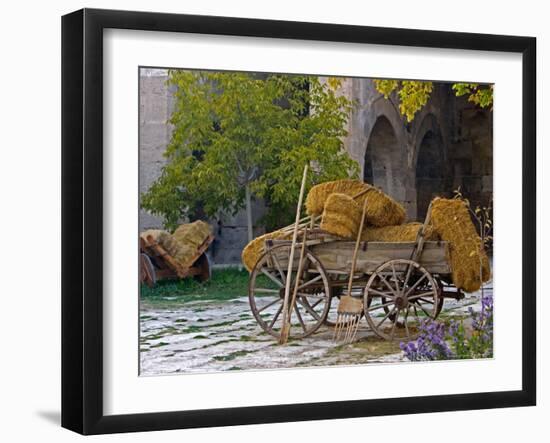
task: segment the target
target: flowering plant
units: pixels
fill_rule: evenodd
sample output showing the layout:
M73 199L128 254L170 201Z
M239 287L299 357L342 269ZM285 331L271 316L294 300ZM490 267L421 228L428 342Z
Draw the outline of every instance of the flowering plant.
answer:
M419 327L420 334L417 340L406 343L400 343L400 347L410 361L420 361L446 359L454 358L454 354L446 341L446 336L445 325L437 322L430 319L422 321Z
M475 312L470 306L469 310L472 330L468 335L463 321L451 321L448 329L444 323L437 322L431 319L422 321L420 325L420 335L416 340L406 343L400 343L400 347L407 359L411 361L422 361L452 359L491 358L493 354L493 299L492 294L483 294L481 312Z

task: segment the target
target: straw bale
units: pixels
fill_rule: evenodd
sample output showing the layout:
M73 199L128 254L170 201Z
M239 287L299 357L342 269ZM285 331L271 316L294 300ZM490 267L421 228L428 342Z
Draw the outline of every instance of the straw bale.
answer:
M368 199L365 218L368 225L379 227L399 225L403 224L406 219L406 213L405 209L402 205L380 190L376 188L372 187L365 194L355 200L361 208L365 198Z
M450 252L450 259L453 282L456 287L468 292L473 292L478 290L483 282L490 278L490 267L488 257L482 246L481 240L471 219L467 204L462 200L437 198L432 201L431 218L434 229L442 239L449 242Z
M333 193L328 196L326 201L320 225L321 229L331 234L346 238L356 238L359 228L362 214L362 210L354 199L348 195L341 193Z
M259 259L264 252L265 241L272 239L290 239L294 232L283 232L279 230L269 233L267 233L257 237L246 245L242 252L241 259L246 269L251 272Z
M398 225L404 223L406 217L406 213L404 207L386 194L380 190L367 183L357 180L346 179L323 183L315 186L310 190L306 199L306 209L309 215L318 215L322 214L327 200L331 194L336 193L343 194L352 197L362 192L367 191L355 200L362 209L364 199L368 197L368 202L366 214L366 222L371 225L380 227L385 226Z
M180 225L174 232L173 235L177 242L187 244L196 248L198 248L207 238L211 233L211 229L209 224L201 220L197 220L197 221L190 223Z
M362 241L398 242L416 242L417 236L423 225L422 223L415 222L401 225L378 227L366 227L363 231L361 238ZM438 237L433 228L432 225L428 225L425 234L425 240L437 240Z
M198 247L206 240L211 233L210 226L206 222L199 220L191 223L181 225L173 232L173 237L177 246L171 251L166 251L183 267L188 267L192 265L192 258L196 255Z
M319 184L311 188L306 199L306 210L309 215L322 215L326 201L331 194L336 193L345 194L351 197L361 192L372 188L372 186L359 180L345 179L341 180L331 181Z

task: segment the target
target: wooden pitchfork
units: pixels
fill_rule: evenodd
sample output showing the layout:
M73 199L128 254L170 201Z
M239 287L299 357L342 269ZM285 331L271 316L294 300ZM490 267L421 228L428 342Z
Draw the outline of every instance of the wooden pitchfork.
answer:
M360 320L362 316L364 307L362 299L355 298L351 295L353 279L356 265L358 251L359 249L366 214L367 202L368 198L365 198L363 206L361 222L357 236L352 260L350 274L347 291L347 295L341 297L337 311L337 318L333 338L335 341L343 339L344 343L350 343L355 340L359 325Z

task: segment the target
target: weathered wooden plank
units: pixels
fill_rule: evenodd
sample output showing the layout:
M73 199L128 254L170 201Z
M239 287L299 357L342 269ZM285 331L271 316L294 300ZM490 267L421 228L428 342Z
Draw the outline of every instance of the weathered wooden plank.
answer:
M357 267L361 272L371 272L380 265L386 261L393 259L410 259L414 249L414 242L391 243L389 242L366 242L361 247L358 254ZM345 271L350 269L354 246L353 242L339 242L335 243L315 245L311 249L312 253L318 257L328 271L334 270ZM426 268L429 272L434 273L449 274L450 270L448 256L448 246L446 242L426 242L419 260L420 264Z
M414 249L415 242L362 242L358 253L357 268L359 272L371 272L383 263L392 259L410 259ZM349 273L355 244L348 241L338 241L309 245L310 251L320 260L327 272ZM441 241L426 241L419 261L430 273L443 274L451 274L448 255L448 243ZM282 267L287 266L289 249L282 247L277 256ZM294 270L299 264L296 258L293 265Z

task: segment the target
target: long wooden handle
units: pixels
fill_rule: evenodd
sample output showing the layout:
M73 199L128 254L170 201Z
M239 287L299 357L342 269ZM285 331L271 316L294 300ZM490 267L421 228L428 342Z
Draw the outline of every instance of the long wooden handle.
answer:
M289 314L288 310L290 293L290 288L295 247L296 243L302 203L305 190L305 187L308 169L307 163L304 168L298 203L296 212L296 216L289 259L287 273L285 288L285 292L283 304L283 323L279 343L284 344L287 342L289 329Z
M296 302L296 299L299 287L300 279L303 272L305 252L306 248L307 238L307 228L305 228L303 235L298 268L295 280L295 284L288 308L289 313L288 316L288 322L286 323L284 331L282 331L281 335L289 336L291 320L292 316L292 311Z
M351 292L352 284L353 279L356 265L357 256L361 240L362 233L364 225L365 218L368 198L365 198L362 212L362 216L359 229L356 240L355 247L352 260L349 280L348 284L348 288L347 295L351 296Z

